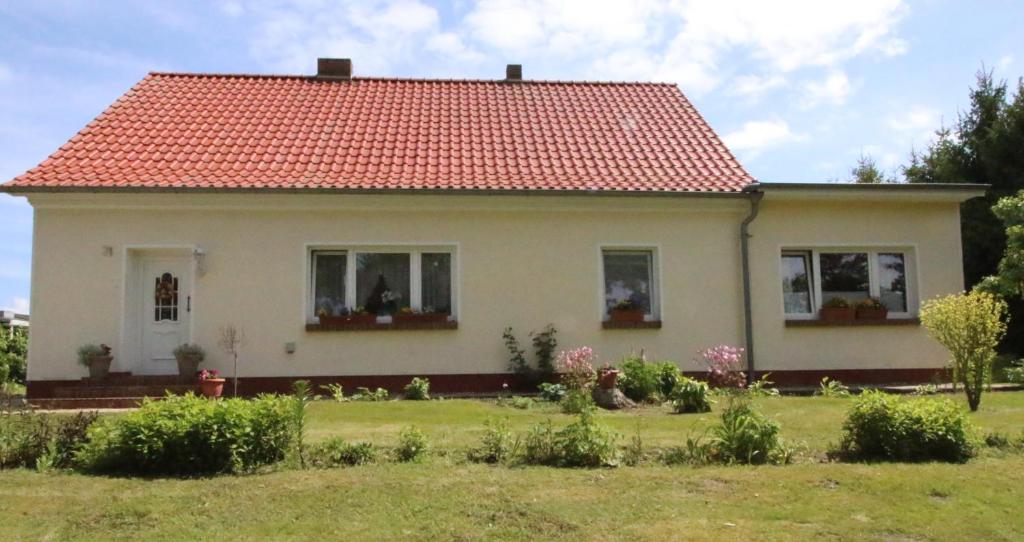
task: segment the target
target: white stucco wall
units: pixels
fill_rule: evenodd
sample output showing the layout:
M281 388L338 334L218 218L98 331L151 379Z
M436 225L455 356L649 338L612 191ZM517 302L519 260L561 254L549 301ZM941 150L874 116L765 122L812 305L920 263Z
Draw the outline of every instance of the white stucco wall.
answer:
M194 341L209 350L208 367L226 369L229 361L216 347L218 328L229 323L242 327L247 334L243 373L252 376L495 373L506 371L507 357L501 338L502 329L511 325L527 346L527 332L555 323L561 348L590 344L606 362L643 349L650 359L673 359L689 370L702 368L692 360L699 349L721 343L743 345L743 320L738 228L749 207L745 199L648 197L240 195L72 195L42 194L31 197L36 208L29 380L78 378L86 372L75 363L75 348L89 341L121 346L126 246L186 245L204 248L206 273L194 282ZM790 244L906 244L915 246L922 298L961 288L958 216L956 203L836 205L774 202L768 197L752 230L752 284L758 363L766 369L937 367L946 359L920 327L792 329L783 326L778 248ZM305 331L308 244L457 244L458 330L314 333ZM602 330L601 325L600 245L658 247L662 330ZM135 360L116 350L114 370L131 370ZM295 354L285 354L286 342L296 342Z

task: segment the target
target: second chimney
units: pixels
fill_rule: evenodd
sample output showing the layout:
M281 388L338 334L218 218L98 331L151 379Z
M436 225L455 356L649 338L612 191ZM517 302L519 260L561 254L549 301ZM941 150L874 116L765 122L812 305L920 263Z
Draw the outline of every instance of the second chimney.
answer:
M506 68L506 81L522 81L522 64L508 64Z
M350 80L352 76L352 61L348 58L318 58L317 69L317 76L321 78L344 80Z

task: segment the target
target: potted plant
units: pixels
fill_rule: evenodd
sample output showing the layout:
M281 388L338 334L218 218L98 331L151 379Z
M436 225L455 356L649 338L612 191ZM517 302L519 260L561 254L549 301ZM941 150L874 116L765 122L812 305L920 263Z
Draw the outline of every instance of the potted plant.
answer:
M363 307L360 306L353 309L343 308L335 315L322 307L317 313L318 319L321 326L330 328L342 326L350 324L361 324L366 325L376 323L376 316L367 312Z
M446 322L449 315L444 312L438 312L432 307L427 306L420 310L415 309L408 307L404 307L394 314L393 318L393 322L397 323L416 322L429 322L433 323L440 322Z
M90 378L97 379L101 379L107 377L113 357L111 355L112 348L104 344L96 345L90 343L79 348L77 352L79 363L88 368Z
M620 301L612 306L608 313L612 322L643 322L645 314L643 309L639 308L636 303L629 299Z
M203 349L197 345L185 343L180 345L173 350L173 354L177 362L180 377L191 377L197 373L199 364L205 359L205 353Z
M225 379L220 377L219 372L213 369L204 369L198 373L200 393L205 397L214 398L222 396Z
M846 298L839 296L827 299L822 305L820 312L820 317L822 321L829 322L845 322L852 321L855 316L855 310Z
M617 384L617 379L620 373L621 372L607 363L597 370L597 381L600 388L605 389L614 389Z
M856 319L861 320L870 320L874 321L887 319L888 309L878 298L868 298L857 303L856 308Z

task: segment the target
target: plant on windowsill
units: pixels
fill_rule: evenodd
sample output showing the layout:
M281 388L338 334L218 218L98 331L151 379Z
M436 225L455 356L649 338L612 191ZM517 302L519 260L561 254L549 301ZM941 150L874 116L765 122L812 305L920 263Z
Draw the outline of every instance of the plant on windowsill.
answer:
M319 322L322 327L329 328L341 327L354 324L359 325L371 325L376 323L376 315L369 313L361 305L353 309L342 308L337 315L323 308L318 310L317 314Z
M618 302L610 308L609 313L610 320L613 322L644 322L645 313L636 303L629 299L625 299Z
M180 377L187 378L197 374L199 364L205 359L205 351L197 345L185 343L177 347L173 350L173 354L176 360Z
M95 379L104 379L109 373L109 369L113 358L111 354L112 349L108 346L104 344L96 345L90 343L79 348L77 352L79 363L88 368L90 378Z
M823 322L848 322L855 319L856 310L845 297L837 296L828 299L822 305L820 312L820 317Z
M406 323L442 323L447 321L449 316L447 312L438 311L431 307L427 306L420 310L415 309L408 307L403 308L393 315L393 322L397 324Z
M877 298L869 298L861 301L856 304L856 319L874 321L883 320L887 319L888 311L887 307Z
M205 369L198 372L199 386L201 394L205 397L212 398L220 397L222 395L225 379L220 377L219 372L213 369Z

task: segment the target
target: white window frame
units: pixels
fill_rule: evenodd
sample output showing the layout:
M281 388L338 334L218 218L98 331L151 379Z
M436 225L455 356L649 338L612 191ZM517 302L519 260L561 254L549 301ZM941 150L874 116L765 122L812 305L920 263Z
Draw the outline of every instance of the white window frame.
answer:
M316 277L314 259L319 254L346 255L345 304L349 309L358 305L356 280L357 270L357 255L361 253L391 253L408 254L410 258L410 282L409 286L410 307L415 310L422 310L422 253L445 253L451 256L451 306L450 319L457 321L458 307L458 263L456 246L446 244L438 245L361 245L351 244L337 245L333 244L325 245L306 245L306 282L307 286L306 303L304 308L305 320L309 323L316 323L315 306L315 285Z
M901 312L889 311L888 317L894 319L907 319L916 317L919 301L917 293L917 285L915 248L904 245L897 246L857 245L855 246L832 246L818 247L782 246L779 251L779 273L777 283L780 294L780 301L785 319L800 319L811 320L818 319L822 300L820 255L836 253L866 253L868 258L869 297L880 298L878 254L902 254L904 261L904 270L906 285L906 311ZM797 253L810 254L811 276L811 313L785 313L785 302L782 287L782 255Z
M779 284L781 289L784 270L782 261L784 257L790 256L799 256L803 258L807 267L806 271L808 275L809 287L808 291L809 295L809 304L810 312L806 313L789 313L785 312L785 291L782 289L782 303L784 314L786 319L813 319L817 317L817 311L819 295L816 291L816 286L818 282L815 277L815 270L818 266L814 263L816 257L811 250L803 249L784 249L780 251L779 262Z
M606 252L640 252L651 253L651 286L652 290L651 301L651 312L645 315L645 321L660 321L662 308L661 300L662 296L660 276L661 272L660 266L659 247L655 245L600 245L598 249L599 289L599 308L601 321L610 321L610 316L606 308L606 294L604 256Z

